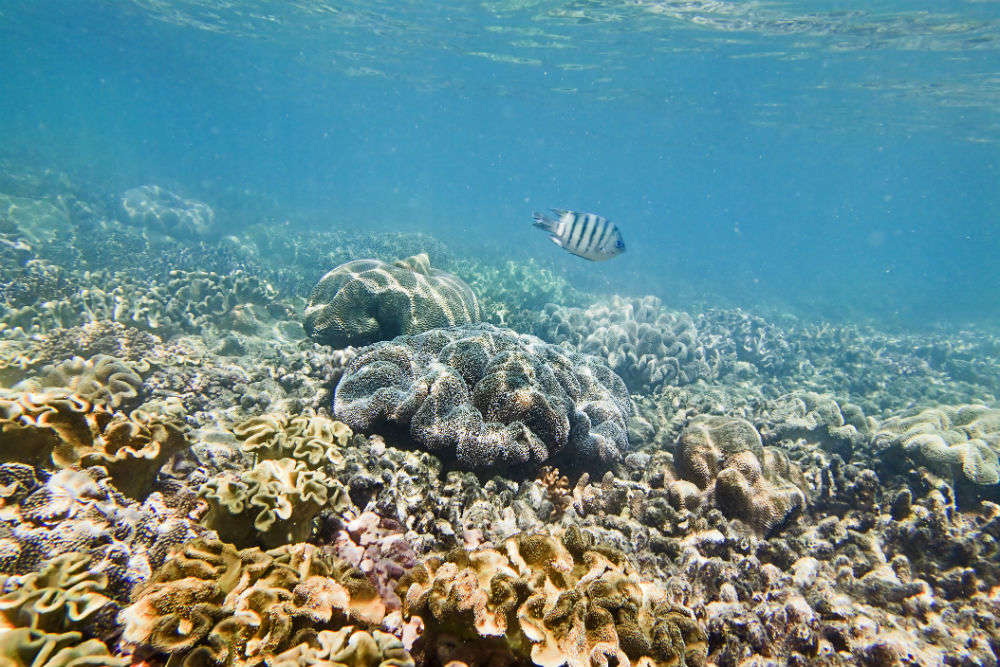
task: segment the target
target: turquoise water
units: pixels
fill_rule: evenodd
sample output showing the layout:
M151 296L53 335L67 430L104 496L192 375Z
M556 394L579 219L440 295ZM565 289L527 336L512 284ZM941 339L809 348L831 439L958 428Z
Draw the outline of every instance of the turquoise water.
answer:
M671 306L724 305L826 318L944 326L997 322L1000 307L1000 2L721 2L717 1L555 2L237 2L181 0L34 2L7 0L0 7L0 153L11 160L66 169L117 191L152 181L214 204L233 233L257 216L290 217L305 236L311 228L427 230L461 253L538 260L586 289L659 295ZM600 212L622 227L630 252L597 266L563 253L530 227L531 212L554 206ZM256 203L225 209L235 195Z

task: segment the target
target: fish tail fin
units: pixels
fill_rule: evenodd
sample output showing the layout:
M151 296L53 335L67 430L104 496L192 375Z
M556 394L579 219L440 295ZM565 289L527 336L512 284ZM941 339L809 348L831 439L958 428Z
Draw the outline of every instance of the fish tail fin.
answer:
M550 233L554 233L557 221L547 217L544 213L534 212L533 215L534 221L533 226L544 230Z

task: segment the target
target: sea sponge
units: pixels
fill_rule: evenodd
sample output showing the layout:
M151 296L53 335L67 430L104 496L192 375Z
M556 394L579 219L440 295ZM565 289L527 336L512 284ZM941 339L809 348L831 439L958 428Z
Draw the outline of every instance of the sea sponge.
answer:
M131 417L90 403L75 395L63 392L51 392L42 394L11 393L0 397L0 462L12 461L57 468L105 467L121 492L134 497L149 488L161 466L174 454L189 446L184 425L171 419L134 413Z
M40 572L28 574L22 577L0 575L0 590L10 591L0 596L0 631L20 627L56 633L74 630L84 632L87 636L107 638L118 607L104 592L108 583L107 574L90 571L91 559L86 553L72 552L57 557L46 563Z
M478 322L481 318L478 302L470 287L455 275L431 267L427 254L419 254L390 264L374 259L355 260L337 267L326 274L312 290L305 313L304 327L313 340L338 348L370 344L405 334L415 334L435 328Z
M38 392L53 388L63 388L79 396L92 404L100 404L115 408L123 407L123 403L135 408L143 385L143 380L139 373L149 370L148 363L133 364L105 354L98 354L88 359L77 356L60 363L47 365L42 370L40 376L20 382L14 389L29 392Z
M144 185L125 191L120 200L120 214L125 222L179 238L187 238L191 236L205 236L213 230L215 214L211 207L204 203L184 198L157 185Z
M344 487L320 471L309 470L303 462L292 459L261 460L248 472L225 472L209 480L200 490L200 494L208 501L210 509L204 520L205 525L217 531L222 539L243 546L258 545L271 547L307 539L313 531L313 520L324 507L340 512L347 508L350 502Z
M677 510L700 504L694 500L695 491L689 484L694 484L704 497L710 498L726 517L739 519L750 525L759 534L768 535L783 527L806 507L807 499L801 487L805 486L801 471L779 450L763 446L760 435L752 424L742 419L720 416L698 415L681 434L674 456L674 465L679 478L668 487Z
M982 405L945 406L910 412L887 419L880 424L873 438L876 447L885 450L883 457L892 457L892 450L901 451L904 456L950 479L957 477L981 486L996 485L1000 480L1000 462L997 457L1000 450L1000 410Z
M588 667L595 664L644 665L704 665L707 657L707 635L689 610L669 603L665 590L643 579L634 563L619 551L594 543L589 536L573 526L558 537L541 534L520 534L505 541L498 549L454 550L441 556L433 556L404 576L398 587L406 619L417 615L426 627L421 641L427 663L443 664L456 659L472 665L500 664L492 660L530 660L543 667Z
M394 433L404 428L418 446L468 469L519 475L547 462L566 469L607 466L619 460L628 449L627 422L633 408L623 381L595 358L577 354L539 339L485 324L434 330L363 348L348 365L335 391L334 414L357 431Z
M217 541L200 539L187 543L174 552L146 584L135 590L132 604L121 612L118 619L124 626L123 641L171 655L169 664L190 667L197 665L257 666L303 643L315 648L322 630L338 630L346 625L375 626L384 618L385 607L371 583L360 571L328 556L312 545L296 544L265 552L255 548L238 551L235 547Z
M80 632L70 632L54 634L27 628L19 628L0 633L0 664L4 667L124 667L130 664L129 659L112 657L104 643L96 639L84 640Z
M353 433L345 423L320 415L301 415L291 416L280 413L270 413L251 418L233 427L233 432L241 442L241 449L254 454L259 460L270 459L291 458L303 462L311 468L315 468L321 464L329 464L336 467L344 463L340 450L349 443Z

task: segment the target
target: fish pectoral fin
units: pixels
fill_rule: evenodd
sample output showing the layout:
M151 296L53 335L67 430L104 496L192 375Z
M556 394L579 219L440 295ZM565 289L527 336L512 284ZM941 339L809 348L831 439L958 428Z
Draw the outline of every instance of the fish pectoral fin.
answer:
M550 240L555 244L560 247L563 247L562 241L557 237L553 236L549 236Z

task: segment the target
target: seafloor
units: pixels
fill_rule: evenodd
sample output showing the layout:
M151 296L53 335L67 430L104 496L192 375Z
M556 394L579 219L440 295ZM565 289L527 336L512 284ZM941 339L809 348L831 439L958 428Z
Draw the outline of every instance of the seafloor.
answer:
M1000 649L1000 404L1000 337L973 329L904 336L857 326L809 324L733 311L675 312L654 298L594 298L536 265L455 256L442 240L419 234L307 232L265 219L225 230L214 208L154 186L105 193L56 172L17 170L7 164L0 192L0 666L187 665L484 665L996 665ZM225 202L230 219L240 217L240 194Z

